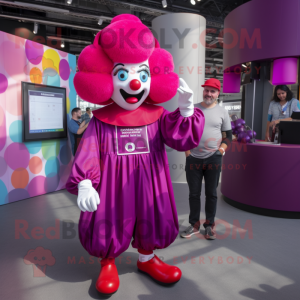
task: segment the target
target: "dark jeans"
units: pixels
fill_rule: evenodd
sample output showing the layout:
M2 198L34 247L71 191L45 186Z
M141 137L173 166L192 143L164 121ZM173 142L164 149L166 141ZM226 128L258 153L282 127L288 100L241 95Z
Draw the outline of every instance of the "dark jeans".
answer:
M199 159L192 156L191 155L186 158L186 176L189 188L189 202L190 208L189 221L192 226L199 227L200 225L200 215L201 203L200 199L202 184L203 177L204 175L206 200L205 204L206 222L203 224L205 228L208 226L214 227L214 221L216 213L217 197L217 188L219 180L222 164L222 155L218 151L211 156L205 159Z

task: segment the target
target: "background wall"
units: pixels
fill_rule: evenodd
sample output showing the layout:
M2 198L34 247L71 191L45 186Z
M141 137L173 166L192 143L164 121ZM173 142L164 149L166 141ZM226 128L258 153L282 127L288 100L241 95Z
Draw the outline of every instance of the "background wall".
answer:
M76 105L76 93L72 82L76 72L76 60L75 56L23 38L0 31L0 205L17 201L66 188L65 184L71 169L72 159L70 145L68 140L51 140L47 141L22 143L22 114L21 81L31 82L60 87L66 87L67 93L67 113Z

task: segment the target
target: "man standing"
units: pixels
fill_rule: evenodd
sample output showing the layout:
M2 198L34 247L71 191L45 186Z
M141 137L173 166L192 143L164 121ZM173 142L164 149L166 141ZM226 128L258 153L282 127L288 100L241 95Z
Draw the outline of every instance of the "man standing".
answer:
M201 204L200 199L203 176L205 183L205 187L206 201L205 206L206 220L203 225L205 229L205 238L211 240L217 238L214 229L213 231L217 202L217 190L222 164L222 157L225 153L227 147L227 143L232 141L232 136L231 123L228 112L216 103L220 92L221 85L219 80L212 78L206 81L204 85L203 98L203 102L194 105L203 111L205 118L205 125L203 134L199 146L186 152L186 176L189 188L189 204L190 208L189 221L190 225L185 231L181 233L181 237L188 238L194 234L200 233L200 212ZM222 140L222 132L226 132L226 138Z
M86 124L89 123L90 119L91 121L92 116L92 112L90 108L88 107L86 108L86 112L82 117L82 121L85 121Z
M81 124L79 121L79 120L81 117L82 113L80 108L77 107L72 110L72 118L69 122L68 125L69 133L72 149L73 156L75 156L75 155L77 148L78 143L77 139L80 138L83 133L87 127L88 123L86 125L84 120Z

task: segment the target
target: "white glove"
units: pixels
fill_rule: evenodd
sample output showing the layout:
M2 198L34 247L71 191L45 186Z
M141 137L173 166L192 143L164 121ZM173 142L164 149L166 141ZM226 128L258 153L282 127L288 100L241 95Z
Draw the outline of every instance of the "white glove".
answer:
M84 212L87 211L89 212L93 212L97 210L97 205L101 204L100 203L100 199L98 194L96 190L93 188L91 180L87 179L85 179L78 184L78 194L77 203L80 210Z
M180 83L180 86L177 91L178 91L179 95L178 99L178 103L180 112L183 117L188 117L193 115L194 113L193 95L193 91L189 88L186 82L181 78L179 79Z

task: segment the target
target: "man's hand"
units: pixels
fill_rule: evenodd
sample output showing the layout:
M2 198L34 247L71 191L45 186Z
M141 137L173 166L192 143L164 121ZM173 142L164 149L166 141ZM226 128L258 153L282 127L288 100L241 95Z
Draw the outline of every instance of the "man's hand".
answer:
M193 97L193 92L188 86L186 82L181 78L178 80L180 81L180 85L177 91L178 91L179 95L178 99L178 103L180 112L183 117L187 117L192 116L194 112Z

